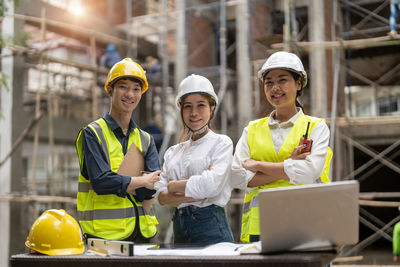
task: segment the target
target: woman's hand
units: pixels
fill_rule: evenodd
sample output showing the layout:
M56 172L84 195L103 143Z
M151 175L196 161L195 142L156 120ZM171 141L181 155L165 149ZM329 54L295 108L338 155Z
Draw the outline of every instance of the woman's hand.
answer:
M303 147L303 145L298 145L300 146L296 146L293 151L289 158L293 159L294 160L304 160L309 154L310 156L310 152L301 153L301 151Z
M186 186L187 180L181 180L179 181L172 181L168 182L167 189L168 187L168 192L174 194L179 194L184 195Z
M258 166L258 161L251 159L247 159L249 160L244 161L242 165L246 170L251 170L249 171L255 172L259 171Z
M162 205L166 205L176 207L183 203L188 203L200 201L203 199L196 199L189 197L185 197L184 194L180 193L171 193L167 191L164 191L160 193L158 197L159 203Z

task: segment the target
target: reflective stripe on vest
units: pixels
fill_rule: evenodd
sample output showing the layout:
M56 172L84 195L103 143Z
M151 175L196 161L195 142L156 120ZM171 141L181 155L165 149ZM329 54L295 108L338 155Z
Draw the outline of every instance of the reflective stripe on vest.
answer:
M157 231L156 226L158 223L152 211L147 214L141 203L136 202L132 196L132 201L127 197L123 198L113 194L101 195L97 195L94 191L88 179L82 176L81 171L79 177L77 202L78 216L83 232L106 239L119 240L129 237L133 232L135 228L135 221L139 218L140 230L145 238L153 237ZM112 171L117 172L124 156L121 145L103 118L91 123L87 126L92 130L97 137L98 141L102 148ZM128 150L131 145L136 145L144 157L147 153L151 140L149 134L136 127L129 135L128 144ZM81 134L83 129L79 133L76 143L76 147L78 152L79 161L82 169L84 157ZM111 150L107 149L111 146Z
M282 162L286 159L289 158L293 150L299 143L300 138L305 133L308 121L310 121L310 132L323 120L321 119L301 114L292 128L288 136L277 154L275 153L272 137L269 128L268 117L258 120L249 123L248 130L248 142L250 153L250 158L255 160L269 162ZM271 183L255 188L250 192L245 194L242 218L242 225L241 240L249 243L249 235L260 235L259 218L259 202L258 193L260 189L287 186L294 186L288 181L281 179ZM332 152L328 146L327 155L323 173L316 183L323 182L329 182L329 168Z
M134 206L130 208L124 209L101 209L86 211L78 211L78 215L80 220L85 221L97 220L116 219L127 218L132 217L136 217L135 210ZM138 209L139 216L142 216L147 214L142 206L139 206Z

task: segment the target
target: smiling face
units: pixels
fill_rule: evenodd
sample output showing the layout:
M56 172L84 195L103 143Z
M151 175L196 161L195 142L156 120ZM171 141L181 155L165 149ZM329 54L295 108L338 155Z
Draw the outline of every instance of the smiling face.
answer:
M187 96L182 100L181 105L181 112L184 123L187 127L193 131L197 131L206 125L209 121L211 117L212 112L216 106L210 106L208 98L204 95L195 93L197 94L191 94Z
M301 79L295 81L292 75L289 71L282 69L275 69L270 71L265 75L264 80L264 92L269 103L277 109L292 108L296 106L295 102L297 95L297 91L301 91Z
M139 103L142 96L142 88L140 83L127 79L122 79L117 81L109 91L109 94L111 98L111 113L117 113L121 115L125 114L131 115Z

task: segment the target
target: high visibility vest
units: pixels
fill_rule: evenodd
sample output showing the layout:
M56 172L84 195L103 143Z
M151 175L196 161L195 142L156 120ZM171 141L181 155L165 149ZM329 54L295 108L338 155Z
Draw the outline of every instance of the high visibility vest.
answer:
M158 222L152 211L148 214L140 202L136 202L133 196L128 193L126 197L120 197L114 194L98 195L92 188L89 180L82 175L80 170L77 200L78 219L83 232L101 238L113 240L122 240L127 238L132 234L135 229L136 218L139 218L140 231L143 237L150 238L156 234L157 230L156 226ZM107 156L111 171L117 172L124 158L123 150L122 146L104 119L100 118L86 126L93 130L97 137L99 143ZM137 127L129 134L128 151L132 144L136 145L141 153L145 155L150 144L150 135ZM82 139L82 134L83 128L79 133L76 142L76 146L80 164L82 170L84 155Z
M276 154L268 123L268 117L250 122L248 128L248 142L250 153L250 158L258 161L273 162L282 162L288 158L289 158L295 147L299 145L299 141L306 131L308 121L310 121L310 127L309 131L311 132L323 119L308 116L301 114L293 126L288 136L280 149L278 154ZM249 242L249 235L260 235L259 204L258 197L258 193L260 189L277 187L292 186L287 180L280 179L266 185L260 186L245 194L243 209L242 219L241 240L245 242ZM329 172L330 162L333 154L331 149L328 146L327 151L327 155L323 172L319 179L319 182L327 183L330 182L329 177Z

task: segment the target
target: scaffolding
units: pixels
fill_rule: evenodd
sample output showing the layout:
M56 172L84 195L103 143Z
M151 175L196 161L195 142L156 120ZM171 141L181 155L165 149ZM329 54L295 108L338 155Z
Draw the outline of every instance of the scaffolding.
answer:
M261 110L265 116L266 109L256 73L270 53L277 50L290 50L301 55L309 65L312 86L308 101L311 113L326 117L331 130L331 144L335 157L332 176L334 180L356 179L362 184L384 168L392 170L395 176L400 173L400 166L396 161L399 157L400 114L385 116L376 115L364 118L344 115L347 109L353 112L350 105L342 106L346 86L350 87L352 79L373 89L376 95L390 85L398 85L400 65L396 59L397 54L388 52L392 59L391 64L377 75L372 76L355 62L354 54L385 47L391 52L400 46L400 35L386 36L389 30L387 16L389 1L358 1L338 0L326 1L314 0L309 2L288 0L281 1L233 0L203 1L163 1L153 2L148 14L133 16L128 7L126 13L126 23L117 25L116 29L123 31L125 39L83 27L48 19L44 10L39 18L16 13L7 15L17 20L39 25L41 46L35 49L13 46L8 48L9 56L17 55L24 58L24 73L33 72L39 77L35 88L25 88L23 101L26 106L31 106L32 116L6 156L0 159L0 168L26 140L32 143L33 158L31 178L24 178L20 192L0 195L0 201L32 203L54 203L72 210L75 202L73 185L63 193L61 189L63 183L75 183L73 175L57 177L57 163L63 160L57 158L54 118L59 116L65 118L82 118L82 114L90 114L84 121L95 119L108 103L105 95L99 95L108 70L97 65L96 56L99 44L114 43L124 48L130 57L143 58L141 39L157 45L157 53L148 55L160 58L161 75L150 80L151 89L146 96L146 111L141 114L147 121L161 111L161 119L164 137L160 152L160 161L165 150L175 141L178 115L174 106L174 95L179 83L187 74L196 73L204 75L212 81L222 103L217 110L217 128L236 141L247 123L258 115ZM390 241L394 223L400 219L396 215L388 223L374 215L368 208L392 209L399 206L399 202L392 200L400 197L397 192L363 192L360 196L360 222L375 232L355 246L346 250L342 256L355 255L380 238ZM46 46L46 35L50 26L79 33L88 37L89 41L85 46L90 52L84 63L51 55L51 47ZM44 140L48 141L49 163L48 180L39 180L36 173L40 136L39 123L45 123L48 131ZM268 17L282 23L270 30L251 20L258 20L256 3L271 8L263 17ZM242 192L234 192L231 201L231 214L240 219ZM358 150L371 158L362 164L355 165ZM212 56L204 65L193 63L206 52ZM254 30L258 27L266 31L265 36L255 42ZM195 31L202 20L207 22L205 35ZM231 222L235 232L239 233L240 225L239 220ZM83 79L86 83L71 90L72 85ZM265 54L259 56L253 47L262 48ZM128 0L125 4L131 8L136 2ZM66 86L61 91L57 85ZM353 94L349 88L348 99ZM33 218L38 212L32 211Z
M374 81L350 67L344 55L346 51L367 49L381 47L396 47L400 45L400 35L387 36L389 21L378 13L384 10L388 10L389 1L367 1L356 3L346 0L332 1L328 9L328 16L332 26L328 36L323 30L329 27L323 16L327 16L323 2L319 1L311 1L308 11L308 22L299 27L296 18L296 5L294 1L281 1L282 5L280 9L284 14L283 36L282 43L276 42L276 36L269 36L270 42L267 54L277 50L291 50L302 54L310 53L311 75L313 79L312 104L312 113L328 118L328 123L331 128L331 145L335 150L336 156L348 152L348 162L354 162L354 154L352 150L357 148L373 158L355 170L353 164L345 166L344 160L337 160L333 169L340 170L333 173L334 180L357 179L361 182L385 165L399 174L399 165L392 160L398 157L398 153L385 157L397 148L398 143L394 142L381 152L374 151L350 133L348 129L359 126L378 125L389 127L397 127L400 122L397 116L384 119L380 117L363 119L348 117L337 117L340 90L345 76L350 76L378 90L384 87L379 83L384 82L399 71L399 63L395 65ZM178 83L185 75L187 60L192 54L196 54L209 39L205 38L195 51L187 51L187 41L191 37L185 37L185 33L190 35L190 29L182 29L187 23L186 13L190 10L201 10L219 7L221 44L225 44L223 35L226 31L224 24L226 17L224 7L235 7L235 20L243 22L237 25L236 38L237 65L236 76L241 91L241 101L237 102L239 112L237 116L239 121L237 129L240 131L246 124L263 107L257 99L261 99L258 81L254 75L251 81L252 73L256 73L265 59L252 60L251 66L244 63L250 62L249 47L248 27L249 5L247 1L216 1L211 3L194 5L177 1L174 11L170 11L166 14L151 14L133 18L135 29L140 28L145 24L151 27L159 23L161 18L167 17L171 28L162 28L157 32L153 30L147 31L141 35L154 34L165 36L165 31L176 32L175 78L174 84L176 89ZM220 45L220 67L216 66L215 70L219 69L220 78L218 94L223 97L226 90L223 80L226 74L225 58L227 54L226 45ZM332 77L321 75L321 70L328 68L327 57L331 57L331 65ZM226 113L221 112L221 132L226 133L227 125ZM356 176L369 168L375 162L380 162L384 165L375 166L359 178ZM360 222L376 231L364 218L360 216ZM330 86L331 94L328 99L325 85L332 82ZM360 17L358 21L351 21L351 12ZM305 32L311 32L312 40L308 42ZM358 252L362 247L356 247L347 254ZM362 6L378 4L371 9ZM208 68L194 69L203 73ZM371 205L364 201L360 200L360 205ZM246 88L254 88L246 94ZM385 227L386 231L391 231L392 227ZM248 99L242 99L247 96L253 96ZM383 204L382 207L392 207ZM374 236L379 236L380 230ZM343 24L347 25L343 31ZM166 1L161 5L167 5Z
M334 155L345 155L343 146L347 146L348 157L343 157L351 163L348 167L341 165L339 160L336 160L334 166L336 171L333 176L334 180L340 180L357 179L361 184L361 189L364 181L383 167L389 168L393 173L393 179L400 175L400 165L394 160L399 157L398 148L400 144L398 130L400 123L400 116L359 118L343 117L337 117L338 93L340 78L339 73L344 70L342 77L347 75L353 77L370 86L376 91L380 90L384 87L381 83L387 82L387 80L399 72L399 64L394 62L393 66L384 73L376 80L366 77L350 67L345 62L350 59L342 56L348 51L384 47L400 47L400 34L388 36L389 28L389 21L378 13L389 6L389 1L384 1L371 11L359 4L345 0L340 1L333 1L333 21L337 22L337 11L344 10L347 27L342 33L333 31L332 41L323 38L310 41L297 41L294 35L285 37L290 39L280 43L272 44L269 52L290 48L296 51L307 51L312 57L313 51L331 51L335 56L331 63L322 63L319 68L326 64L333 64L333 90L331 98L331 115L328 121L331 131L330 145L334 151ZM382 237L387 241L392 242L391 232L395 223L400 220L400 216L395 216L388 222L384 222L367 210L368 207L391 208L400 208L400 201L388 201L387 199L399 199L400 195L396 192L373 192L360 194L360 222L375 233L362 240L355 246L343 251L341 256L347 257L356 254ZM359 127L365 128L369 126L380 127L390 127L390 135L383 140L379 137L369 142L388 145L383 151L376 151L365 142L366 137L362 140L357 140L357 132L351 129ZM355 159L354 152L356 148L372 158L356 168L353 163ZM360 20L355 22L349 19L351 11L360 16ZM308 12L312 16L324 16L323 8L314 12ZM327 100L319 97L316 102L328 104ZM323 92L326 96L325 85L317 83ZM294 10L287 6L284 13L289 13ZM365 1L368 5L375 1ZM322 84L327 84L323 77ZM325 112L318 109L318 114ZM314 19L322 26L321 21ZM342 173L338 172L342 169L346 169ZM325 54L318 57L326 58ZM294 17L289 14L284 17ZM308 27L314 27L309 22ZM371 137L375 136L371 133Z

